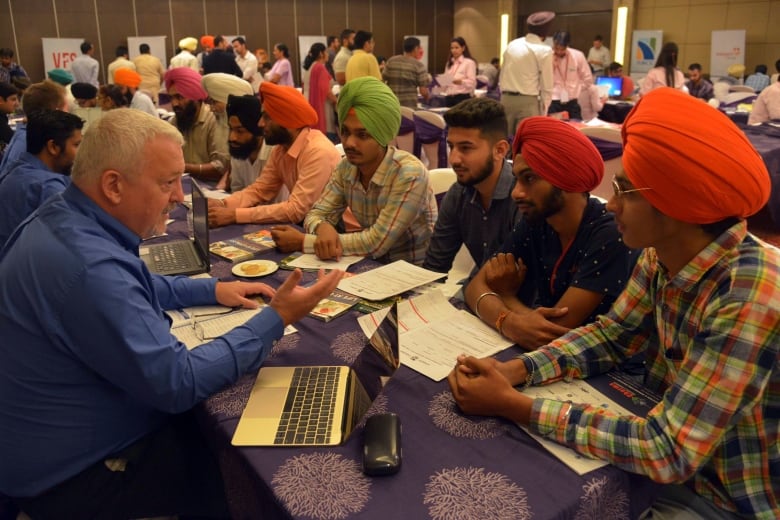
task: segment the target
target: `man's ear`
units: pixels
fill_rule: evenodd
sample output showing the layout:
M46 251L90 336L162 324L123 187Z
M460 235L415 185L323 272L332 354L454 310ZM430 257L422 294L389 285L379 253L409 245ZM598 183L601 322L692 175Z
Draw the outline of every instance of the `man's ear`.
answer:
M45 146L48 154L53 157L58 157L62 151L61 147L57 145L53 139L48 139Z
M100 187L102 195L113 205L119 205L122 199L123 194L126 187L127 183L121 173L115 170L106 170L101 174Z
M510 146L508 140L503 139L498 141L494 147L493 151L494 155L494 159L498 159L503 160L508 158L511 159L508 155L510 150Z

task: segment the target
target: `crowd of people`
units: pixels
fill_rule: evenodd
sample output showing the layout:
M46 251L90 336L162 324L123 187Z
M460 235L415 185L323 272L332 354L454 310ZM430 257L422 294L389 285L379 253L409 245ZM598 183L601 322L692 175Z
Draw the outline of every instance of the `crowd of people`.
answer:
M598 35L588 54L572 48L568 31L552 31L554 12L530 14L527 35L510 43L492 78L502 98L474 96L480 70L463 37L452 38L449 57L435 83L421 62L420 39L405 38L402 53L379 65L371 32L350 29L311 46L304 63L304 89L295 88L287 45L274 44L272 65L248 50L245 38L184 38L166 71L144 43L132 61L119 47L102 86L92 44L85 41L71 71L51 71L47 80L25 86L21 101L25 116L7 142L0 167L0 493L33 518L191 516L223 519L229 514L217 462L194 423L192 409L204 399L259 368L288 325L300 319L337 286L343 272L320 273L315 284L300 288L301 271L293 271L281 286L151 274L138 255L140 241L158 232L184 195L181 180L184 173L230 192L227 198L208 200L208 225L267 224L279 251L312 253L323 260L358 254L382 263L404 260L446 275L463 245L476 265L463 287L464 304L480 319L525 352L509 362L459 356L447 382L462 413L503 417L579 452L665 484L644 518L777 518L780 507L780 252L749 234L745 219L765 206L772 188L766 166L739 128L723 114L692 96L705 90L697 63L690 66L689 87L676 65L678 47L668 42L639 90L640 96L622 128L623 168L612 181L614 195L606 202L589 194L604 179L604 161L591 140L561 117L582 118L595 75L624 75ZM619 416L591 404L529 398L522 389L614 370L627 371L663 397L647 416ZM393 145L401 124L401 109L435 93L445 97L448 155L456 180L438 203L422 159ZM257 306L256 296L266 297L269 306L243 325L190 351L172 335L164 311L194 305ZM15 112L23 69L3 60L0 110ZM166 121L157 109L164 91L174 115ZM90 120L80 114L99 105L100 116Z

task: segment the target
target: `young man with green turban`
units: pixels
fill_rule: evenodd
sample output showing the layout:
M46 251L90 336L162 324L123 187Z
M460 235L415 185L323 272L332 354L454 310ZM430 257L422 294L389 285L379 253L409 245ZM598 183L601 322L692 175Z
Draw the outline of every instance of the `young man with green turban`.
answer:
M390 262L402 259L420 266L423 262L437 216L437 205L429 184L427 171L421 162L413 155L389 145L399 130L401 118L399 102L389 87L374 77L360 77L349 82L341 89L337 107L345 158L338 164L323 192L304 220L306 235L287 227L273 230L275 242L284 250L303 250L324 259L338 258L342 255L366 255L380 261ZM353 233L339 233L335 228L348 207L363 229Z

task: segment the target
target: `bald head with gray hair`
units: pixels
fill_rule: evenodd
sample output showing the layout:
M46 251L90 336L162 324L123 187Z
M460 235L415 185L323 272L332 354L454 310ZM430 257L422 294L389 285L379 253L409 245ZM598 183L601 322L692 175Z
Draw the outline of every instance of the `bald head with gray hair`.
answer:
M80 186L98 181L103 172L110 170L120 171L126 175L137 176L144 170L146 163L145 149L148 143L160 139L169 139L179 146L183 146L183 138L180 132L171 124L139 110L124 108L106 112L104 116L91 124L85 133L73 166L71 176L73 181Z

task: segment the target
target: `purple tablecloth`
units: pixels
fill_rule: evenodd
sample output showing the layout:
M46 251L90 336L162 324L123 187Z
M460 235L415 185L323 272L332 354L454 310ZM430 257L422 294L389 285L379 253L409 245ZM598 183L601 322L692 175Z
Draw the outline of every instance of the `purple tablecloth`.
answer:
M749 126L744 126L743 129L747 137L762 157L766 165L770 175L771 181L771 192L767 207L775 225L780 229L780 128L776 128L768 125L762 125L757 127Z
M357 429L343 446L307 448L237 448L229 444L256 377L249 374L197 407L202 427L218 457L223 474L233 519L303 518L314 519L355 518L588 518L611 519L634 518L647 506L657 486L645 478L608 466L579 477L513 424L499 419L463 416L457 408L445 381L435 382L402 365L375 402L369 414L387 411L398 413L403 424L403 464L396 476L369 478L361 473L362 427ZM264 363L268 365L350 364L366 341L356 322L358 311L352 311L327 323L308 317L295 324L298 332L280 340ZM240 225L212 230L212 242L261 229L255 225ZM224 280L233 279L232 264L212 255L212 275ZM290 273L282 269L260 280L278 286ZM187 232L183 214L168 230L173 237ZM376 267L376 262L364 260L349 269L358 272ZM279 260L287 255L270 251L261 258ZM521 352L515 347L498 356L505 359ZM306 281L314 279L314 273L304 273Z

